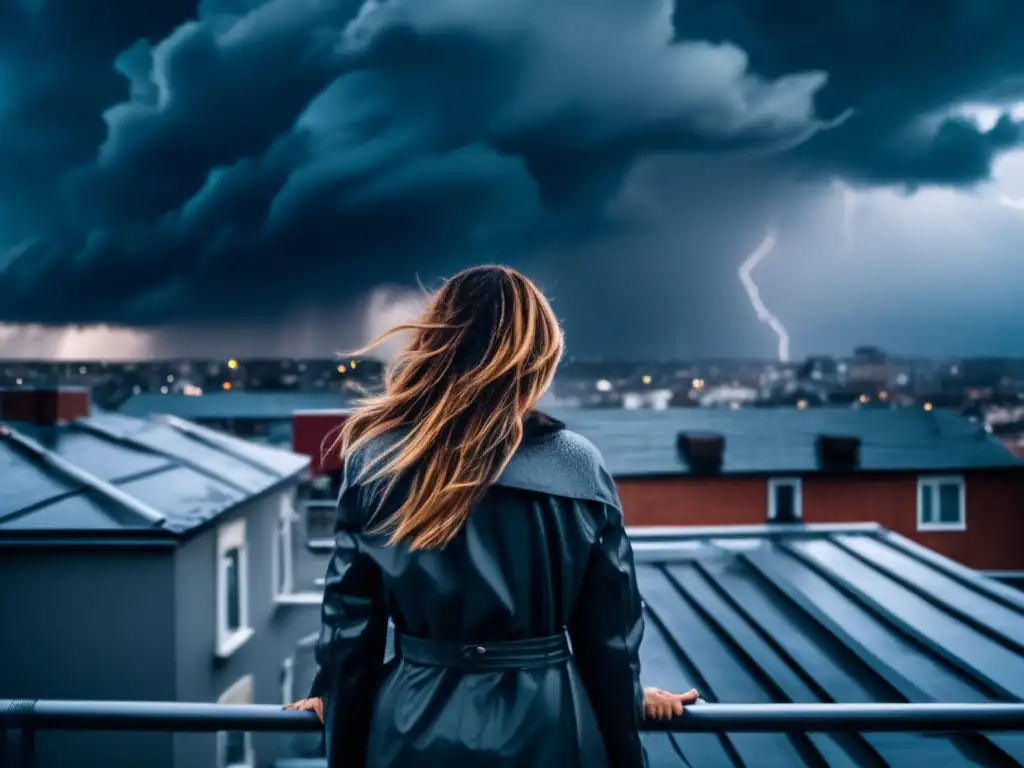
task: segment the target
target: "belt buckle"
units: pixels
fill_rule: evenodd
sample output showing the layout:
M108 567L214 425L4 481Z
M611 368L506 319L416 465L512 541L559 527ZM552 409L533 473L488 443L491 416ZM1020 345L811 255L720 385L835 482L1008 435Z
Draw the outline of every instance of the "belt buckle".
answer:
M489 650L483 645L467 645L463 647L463 656L470 659L475 658L482 658L486 656Z

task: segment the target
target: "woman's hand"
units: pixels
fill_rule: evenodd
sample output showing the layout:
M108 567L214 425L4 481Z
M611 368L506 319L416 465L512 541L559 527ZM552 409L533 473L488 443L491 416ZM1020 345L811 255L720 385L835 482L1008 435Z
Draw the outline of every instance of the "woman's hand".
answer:
M697 689L692 689L682 694L674 694L659 688L644 688L644 712L647 719L667 720L674 716L679 716L683 714L685 706L696 703L700 697Z
M321 723L324 723L324 703L322 698L306 698L284 706L285 710L311 711L315 713Z

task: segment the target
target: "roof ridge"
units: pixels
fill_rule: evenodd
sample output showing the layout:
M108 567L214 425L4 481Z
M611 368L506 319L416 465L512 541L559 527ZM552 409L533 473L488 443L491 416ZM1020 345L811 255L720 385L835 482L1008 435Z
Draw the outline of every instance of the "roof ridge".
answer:
M66 478L81 484L112 501L147 522L160 527L165 523L166 517L162 512L139 500L112 484L67 461L35 440L18 432L8 424L0 424L0 439L6 440L22 453L39 462L47 465Z
M164 424L179 432L219 450L255 469L265 472L279 478L285 477L279 470L237 450L237 442L245 442L217 432L213 430L169 414L154 414L150 419Z

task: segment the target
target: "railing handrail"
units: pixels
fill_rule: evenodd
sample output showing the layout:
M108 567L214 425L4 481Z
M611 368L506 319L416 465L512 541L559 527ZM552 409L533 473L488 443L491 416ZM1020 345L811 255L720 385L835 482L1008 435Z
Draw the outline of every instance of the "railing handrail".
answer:
M1024 703L955 704L951 703L887 704L699 704L688 708L683 716L667 721L648 721L643 724L644 731L735 732L878 732L883 731L961 733L1024 730ZM33 730L104 730L190 732L245 731L316 732L321 726L313 713L283 710L280 706L169 702L0 699L0 727Z

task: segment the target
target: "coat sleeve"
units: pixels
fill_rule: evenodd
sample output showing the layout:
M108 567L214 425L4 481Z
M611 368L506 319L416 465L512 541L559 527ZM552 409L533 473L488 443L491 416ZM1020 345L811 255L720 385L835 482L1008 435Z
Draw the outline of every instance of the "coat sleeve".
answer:
M606 521L594 547L568 627L576 663L591 701L605 743L610 765L620 768L642 768L648 764L639 733L643 717L643 692L640 681L639 649L644 629L641 600L637 585L632 549L624 528L621 511L605 504Z
M334 551L327 569L322 607L322 628L316 648L317 672L309 695L325 699L325 740L328 755L344 755L346 764L363 765L373 704L382 671L388 620L382 576L377 565L362 549L362 516L360 512L360 490L358 486L345 486L340 497L334 537Z

